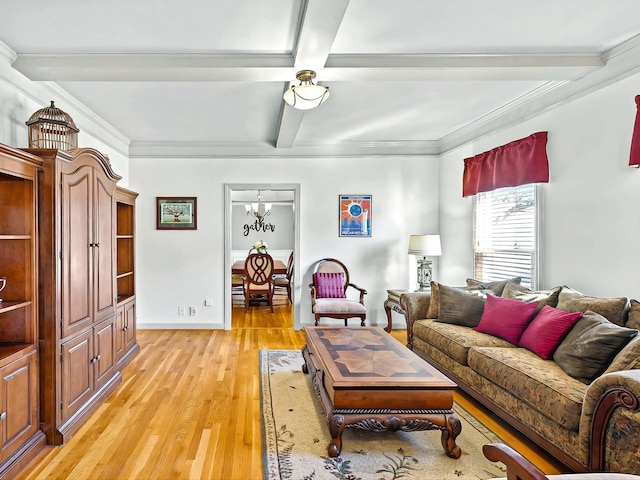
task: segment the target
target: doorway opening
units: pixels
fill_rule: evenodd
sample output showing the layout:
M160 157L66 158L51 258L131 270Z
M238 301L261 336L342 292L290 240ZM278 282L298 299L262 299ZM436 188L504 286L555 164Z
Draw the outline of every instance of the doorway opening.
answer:
M274 241L268 246L273 257L284 256L285 264L290 250L293 252L293 279L291 311L293 315L288 325L296 329L300 329L299 280L299 248L300 236L299 232L300 218L299 212L300 184L225 184L225 248L224 267L225 309L224 328L229 331L233 326L232 317L239 314L239 307L233 303L232 268L234 261L244 258L255 241ZM256 218L246 214L245 205L256 203L258 194L262 197L262 202L271 204L273 216L266 216L264 224L256 223Z

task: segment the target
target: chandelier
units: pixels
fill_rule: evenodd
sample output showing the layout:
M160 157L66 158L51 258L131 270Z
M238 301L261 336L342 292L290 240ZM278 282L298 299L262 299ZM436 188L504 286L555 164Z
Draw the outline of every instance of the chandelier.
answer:
M302 70L296 73L296 78L300 81L300 85L296 86L292 86L284 93L283 98L288 105L300 110L307 110L317 107L328 99L329 95L329 91L328 87L324 87L313 83L312 80L316 77L316 73L312 70Z
M259 189L258 191L257 198L259 202L248 205L245 205L246 213L247 215L256 217L258 220L262 220L266 216L270 215L271 211L272 205L271 203L263 203L263 198Z

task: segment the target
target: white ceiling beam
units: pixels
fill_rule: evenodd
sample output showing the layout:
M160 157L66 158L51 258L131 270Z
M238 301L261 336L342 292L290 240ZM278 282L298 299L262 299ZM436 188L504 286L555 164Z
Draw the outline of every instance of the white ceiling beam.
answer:
M324 67L350 0L308 0L305 5L296 41L294 66L295 70L306 69L318 70ZM285 148L292 148L304 117L304 112L293 108L287 105L282 100L275 139L275 147L280 149ZM293 71L286 79L285 90L289 87L295 76Z
M175 82L214 81L243 82L266 81L293 81L298 63L302 69L307 63L287 55L115 55L111 54L77 55L26 54L18 56L12 66L33 81L151 81ZM550 55L546 54L504 55L326 55L326 67L317 69L319 79L323 81L408 81L489 79L494 80L574 80L604 66L600 55Z
M318 70L324 67L350 0L308 0L306 4L296 43L295 54L295 68L300 69L307 69Z

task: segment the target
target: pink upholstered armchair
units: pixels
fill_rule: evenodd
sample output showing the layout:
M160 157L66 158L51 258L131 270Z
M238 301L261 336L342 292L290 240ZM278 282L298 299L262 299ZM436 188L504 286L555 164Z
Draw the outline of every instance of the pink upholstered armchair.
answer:
M360 318L361 326L365 326L366 316L366 309L364 305L364 297L366 290L350 282L349 272L345 265L337 259L325 258L317 262L313 275L313 281L310 285L312 302L312 311L315 317L315 325L317 326L320 318L325 317L345 320L345 327L349 318ZM349 286L359 291L359 301L347 299L347 290Z

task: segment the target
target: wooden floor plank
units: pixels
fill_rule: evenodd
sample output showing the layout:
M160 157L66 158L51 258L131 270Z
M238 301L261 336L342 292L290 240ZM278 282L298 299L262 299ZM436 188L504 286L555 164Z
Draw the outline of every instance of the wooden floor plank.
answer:
M78 431L65 446L48 448L19 476L18 480L62 479L93 480L166 480L183 479L258 480L262 478L259 370L259 349L300 349L305 343L303 331L292 330L292 307L284 299L279 301L272 315L268 306L252 308L245 314L243 306L233 307L232 331L210 330L138 330L141 352L123 371L123 381L118 389ZM456 399L500 435L549 473L558 473L557 464L479 407L470 399L456 394ZM406 340L405 330L395 330L391 333L404 344Z

